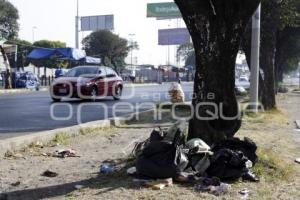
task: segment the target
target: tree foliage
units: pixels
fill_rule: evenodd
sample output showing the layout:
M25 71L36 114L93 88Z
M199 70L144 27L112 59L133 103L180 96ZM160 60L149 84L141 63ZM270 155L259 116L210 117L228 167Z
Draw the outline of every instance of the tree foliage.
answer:
M181 59L185 61L185 66L191 66L195 67L195 52L194 47L192 43L188 43L180 45L177 51L177 56Z
M277 33L276 49L275 62L276 84L282 81L283 77L283 73L287 73L293 71L297 68L300 61L300 1L296 0L287 0L282 2L281 9L281 14L280 27Z
M33 46L35 47L48 48L64 48L66 47L66 43L59 41L41 40L39 41L34 42ZM58 61L54 59L44 59L40 60L31 60L30 62L37 67L54 68L55 68L58 66L61 61Z
M276 84L283 81L283 73L287 73L296 70L300 61L300 27L287 27L282 30L278 32L276 48L275 66L276 78Z
M260 99L266 110L267 109L273 109L276 105L276 101L275 97L276 89L276 84L282 77L283 72L288 71L292 68L299 58L299 48L298 44L299 36L299 30L297 30L299 26L299 12L300 4L299 0L286 0L282 1L278 0L262 0L261 25L261 37L260 60L260 68L264 73L260 75ZM248 64L250 68L251 38L251 23L249 23L243 42L243 49L246 54Z
M125 59L132 48L136 48L138 46L136 45L128 45L128 41L109 31L105 30L101 30L99 31L95 31L85 38L84 38L82 43L85 51L86 51L87 55L93 56L101 58L104 65L109 66L113 66L116 71L119 71L124 67L125 63Z
M9 2L6 0L0 0L0 37L2 37L9 40L9 39L13 39L17 37L19 28L18 22L17 21L19 18L18 10Z
M49 48L64 48L66 47L66 43L65 42L57 41L45 40L42 40L34 42L34 44L32 44L36 47Z

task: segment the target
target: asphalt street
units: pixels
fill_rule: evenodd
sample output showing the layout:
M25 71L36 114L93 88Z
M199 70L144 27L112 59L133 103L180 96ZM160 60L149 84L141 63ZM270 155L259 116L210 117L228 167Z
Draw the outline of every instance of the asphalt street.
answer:
M123 116L133 112L146 110L152 108L157 103L169 100L168 91L170 84L164 84L160 85L147 85L134 87L134 88L125 86L123 93L123 98L119 101L115 101L110 97L98 100L94 102L88 100L72 99L65 99L61 102L57 103L53 103L48 92L33 92L14 94L4 94L0 95L0 139L37 132L76 125L80 123L88 122L110 118L116 116ZM183 86L187 101L191 101L192 89L192 83L184 83Z

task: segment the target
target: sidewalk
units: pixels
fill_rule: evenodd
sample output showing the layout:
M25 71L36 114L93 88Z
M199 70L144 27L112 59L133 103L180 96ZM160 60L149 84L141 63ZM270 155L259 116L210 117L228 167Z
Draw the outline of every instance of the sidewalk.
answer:
M0 158L0 199L39 199L43 198L50 199L160 199L242 199L238 192L245 188L250 191L248 199L297 199L300 195L300 166L293 161L298 154L299 144L295 145L293 140L292 133L295 126L290 122L300 115L297 111L299 106L295 103L300 97L281 96L278 104L287 112L274 111L268 112L264 119L245 120L241 129L236 136L241 137L251 137L259 147L258 151L261 161L256 164L255 173L259 175L261 179L260 183L238 182L233 184L228 194L218 197L205 193L196 192L191 185L180 185L176 184L159 191L139 187L134 184L131 177L127 176L126 172L128 161L128 157L136 141L142 141L148 137L152 129L146 122L140 122L136 124L123 127L107 129L88 129L80 136L72 138L61 136L47 146L34 145L30 148L9 155L5 158ZM73 148L80 157L63 159L47 156L47 153L53 153L58 149ZM107 163L119 163L116 171L110 175L99 174L100 164ZM40 175L47 169L58 173L58 177L48 178ZM75 189L76 185L84 186L84 189ZM294 117L291 111L295 113Z
M23 88L25 89L2 89L1 87L0 91L0 95L3 94L10 94L21 93L36 92L36 90L28 89ZM41 91L48 91L48 87L42 87L38 90Z

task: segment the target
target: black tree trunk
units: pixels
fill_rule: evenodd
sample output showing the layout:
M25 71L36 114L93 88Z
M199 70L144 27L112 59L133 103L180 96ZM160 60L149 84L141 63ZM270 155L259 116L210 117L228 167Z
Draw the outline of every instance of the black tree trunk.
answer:
M240 127L241 123L236 97L234 92L235 84L235 66L236 58L240 45L241 37L250 18L259 4L260 0L175 0L180 10L192 37L196 55L196 70L194 88L194 98L192 103L195 109L193 118L190 122L189 131L189 138L200 138L209 144L232 136L237 132ZM211 113L216 113L213 118Z
M3 59L6 66L7 64L6 69L7 67L6 72L4 77L5 79L5 89L11 89L12 87L12 83L11 85L12 81L11 77L10 66L9 61L6 53L3 47L0 44L0 51L3 57Z

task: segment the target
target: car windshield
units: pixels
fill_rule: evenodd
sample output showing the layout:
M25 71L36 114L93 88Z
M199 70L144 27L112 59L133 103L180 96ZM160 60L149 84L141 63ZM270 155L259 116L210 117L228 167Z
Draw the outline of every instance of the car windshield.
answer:
M79 67L81 68L76 68L72 69L65 74L64 76L67 77L72 77L89 76L94 76L98 74L99 70L97 67Z

